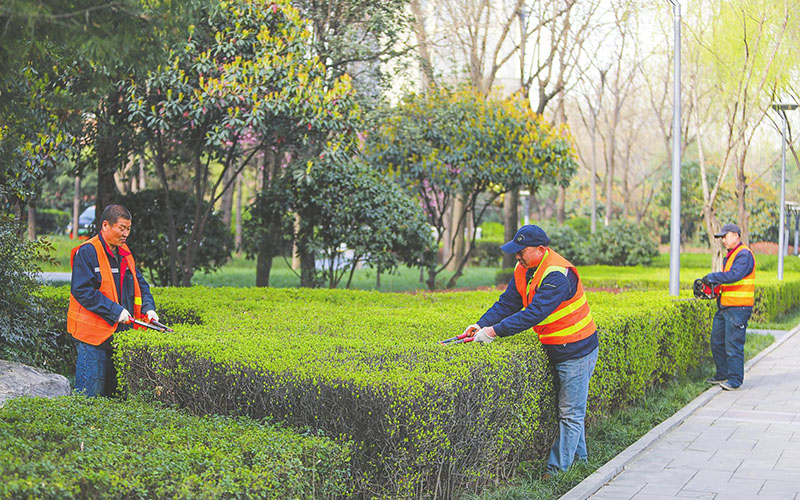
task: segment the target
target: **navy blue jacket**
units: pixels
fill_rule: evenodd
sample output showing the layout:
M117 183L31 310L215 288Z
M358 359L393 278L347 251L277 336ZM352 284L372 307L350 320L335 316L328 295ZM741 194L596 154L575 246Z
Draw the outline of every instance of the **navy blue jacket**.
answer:
M546 318L563 302L573 297L577 291L578 276L570 268L566 276L560 272L551 272L544 278L531 303L523 310L523 298L519 295L513 275L506 289L495 304L476 323L482 327L494 326L495 332L499 337L507 337L531 328ZM556 363L585 356L598 347L597 335L595 333L588 337L575 343L553 345L543 344L551 362ZM526 271L526 280L530 280L535 273L535 268Z
M112 325L116 322L124 307L132 314L134 310L134 288L133 279L130 269L126 269L121 291L120 284L119 265L120 261L118 249L111 253L101 235L100 239L106 251L120 301L119 304L104 296L99 290L101 282L101 276L97 254L93 245L88 244L82 245L76 253L72 262L71 294L83 307L99 316ZM155 304L148 285L137 266L136 271L142 295L142 313L155 309ZM123 331L131 328L131 324L124 324L120 323L115 331ZM113 336L98 347L109 348Z
M730 270L726 272L724 271L708 273L705 277L710 283L723 284L735 283L751 273L755 266L755 260L753 254L749 251L741 251L736 257L731 266ZM743 244L741 244L736 247L728 251L723 261L723 270L731 254ZM717 302L720 308L725 308L719 304L720 298L717 298ZM742 306L745 307L753 307L751 306Z

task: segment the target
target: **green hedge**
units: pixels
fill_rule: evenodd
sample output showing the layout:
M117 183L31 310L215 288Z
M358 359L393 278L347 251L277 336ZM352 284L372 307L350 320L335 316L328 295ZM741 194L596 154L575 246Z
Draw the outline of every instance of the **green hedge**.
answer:
M475 321L497 298L497 292L390 294L336 290L196 288L188 289L154 289L162 320L176 327L176 334L165 335L146 330L118 335L120 372L129 392L151 391L166 403L178 405L198 414L212 413L273 418L295 427L320 429L327 435L356 443L352 463L352 488L363 498L449 498L513 475L519 461L543 454L548 449L556 430L556 410L550 369L537 338L531 331L487 345L466 344L443 347L435 341L460 333L464 326ZM592 292L587 295L599 328L601 350L589 397L590 420L642 395L647 388L692 367L709 357L707 341L715 303L690 299L687 289L677 301L667 296L663 285L662 290L621 293ZM800 303L800 279L778 283L759 277L757 314L769 318ZM68 290L61 289L50 293L66 298Z
M196 499L207 498L272 499L340 498L348 494L349 448L322 437L304 436L247 419L232 419L218 416L196 417L148 404L139 399L121 401L70 396L56 399L26 398L10 400L0 410L0 498L27 499L127 499L150 498Z
M153 391L165 402L188 408L193 412L272 417L293 426L314 428L357 444L352 463L354 486L359 495L369 498L448 498L463 490L478 491L490 482L512 476L520 460L546 453L556 432L556 409L550 369L537 338L529 332L488 345L440 346L436 341L459 333L497 299L497 292L472 292L443 294L384 294L372 292L278 289L158 289L156 298L162 318L177 327L174 336L138 331L118 336L120 369L129 392ZM596 292L588 297L600 328L601 354L591 388L590 414L597 416L641 395L649 385L692 367L709 354L704 337L710 329L710 303L695 301L674 302L658 291L617 295ZM177 319L191 316L195 325L179 325Z

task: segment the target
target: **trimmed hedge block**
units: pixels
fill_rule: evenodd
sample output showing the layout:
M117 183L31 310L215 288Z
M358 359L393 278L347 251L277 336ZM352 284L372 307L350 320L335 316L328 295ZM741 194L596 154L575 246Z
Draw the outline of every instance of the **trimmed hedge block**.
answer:
M301 435L244 418L234 419L216 416L197 417L145 403L141 398L124 401L71 396L54 399L24 398L10 400L0 411L0 498L119 499L150 498L196 499L205 498L277 499L340 498L348 495L350 449L327 438Z

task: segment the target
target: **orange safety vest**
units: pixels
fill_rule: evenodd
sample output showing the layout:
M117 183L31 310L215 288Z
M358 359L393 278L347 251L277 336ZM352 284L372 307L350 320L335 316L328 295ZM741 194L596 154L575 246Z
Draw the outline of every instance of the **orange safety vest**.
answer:
M726 272L730 270L736 257L741 251L746 250L753 255L754 263L752 271L746 276L737 282L726 284L721 284L720 293L720 305L725 307L742 306L754 306L755 276L755 258L751 249L742 243L727 259L723 271Z
M97 346L101 344L115 332L118 324L109 325L105 319L83 307L71 293L70 298L67 322L67 331L76 339L89 344ZM120 303L109 260L99 236L94 236L81 245L72 249L71 260L71 267L76 252L82 245L92 244L96 250L101 277L99 290L103 295L116 303ZM124 257L133 277L134 289L134 305L133 318L142 319L141 311L142 301L141 290L136 274L133 257L129 254ZM123 244L123 248L129 252L127 245Z
M542 343L551 345L573 343L586 338L595 333L596 327L585 296L582 283L575 267L568 261L553 250L549 248L530 281L526 280L527 269L518 264L515 269L514 276L517 289L523 300L523 309L527 307L533 300L536 291L546 276L552 272L561 272L566 274L569 269L573 270L578 278L576 294L570 298L564 301L546 318L533 327Z

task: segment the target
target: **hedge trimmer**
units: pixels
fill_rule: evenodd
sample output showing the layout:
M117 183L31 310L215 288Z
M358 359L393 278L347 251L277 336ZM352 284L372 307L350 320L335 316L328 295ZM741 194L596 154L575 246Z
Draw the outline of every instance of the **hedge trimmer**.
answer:
M144 321L133 319L133 323L146 328L155 330L161 332L167 332L174 333L174 330L164 325L159 322L154 320L149 323Z
M707 283L700 279L696 279L693 284L693 292L695 297L699 299L714 299L718 297L720 292L721 285L713 283Z
M470 342L474 340L474 336L470 336L466 333L439 341L439 344L444 345L463 343Z

